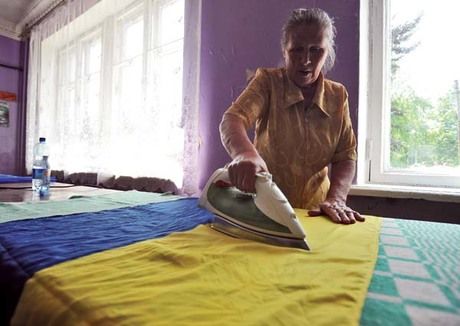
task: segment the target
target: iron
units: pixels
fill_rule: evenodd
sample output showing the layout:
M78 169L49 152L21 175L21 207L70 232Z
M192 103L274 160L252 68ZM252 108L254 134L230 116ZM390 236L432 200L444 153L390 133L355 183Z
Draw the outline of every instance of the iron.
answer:
M305 233L293 209L282 192L272 180L271 174L265 172L257 174L255 184L256 194L242 192L230 184L227 168L220 168L214 172L208 181L199 199L199 206L205 208L214 213L214 219L210 225L213 229L234 237L243 238L280 246L292 247L310 250Z

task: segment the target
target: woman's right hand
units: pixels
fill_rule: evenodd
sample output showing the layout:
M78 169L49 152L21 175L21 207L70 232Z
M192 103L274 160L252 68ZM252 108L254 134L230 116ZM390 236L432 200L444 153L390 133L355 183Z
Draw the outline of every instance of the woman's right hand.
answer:
M268 172L268 170L265 162L257 153L251 152L246 152L240 154L234 158L232 162L227 166L230 180L233 185L242 191L250 193L255 193L255 187L256 173L263 172L263 171Z

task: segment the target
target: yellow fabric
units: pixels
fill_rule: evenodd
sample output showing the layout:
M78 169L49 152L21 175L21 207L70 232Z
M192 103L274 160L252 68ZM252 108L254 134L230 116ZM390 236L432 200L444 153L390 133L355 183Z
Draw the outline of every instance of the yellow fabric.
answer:
M223 121L233 116L240 118L248 129L255 125L255 135L254 144L277 184L286 196L293 207L310 209L315 208L326 198L328 187L327 166L332 162L356 159L356 142L351 123L348 104L348 95L344 86L339 83L326 79L321 74L318 80L318 86L311 106L305 110L301 90L288 77L284 68L258 69L255 76L248 86L224 114ZM222 139L229 137L234 130L226 129L223 122Z
M334 224L324 217L311 218L305 217L306 212L297 210L308 235L308 240L313 250L309 252L299 249L277 247L246 240L234 239L202 225L188 232L173 234L164 238L145 241L128 246L95 254L71 261L40 271L27 282L13 320L13 325L76 325L81 324L104 325L355 325L359 323L361 311L377 255L380 219L368 216L366 222L349 225Z

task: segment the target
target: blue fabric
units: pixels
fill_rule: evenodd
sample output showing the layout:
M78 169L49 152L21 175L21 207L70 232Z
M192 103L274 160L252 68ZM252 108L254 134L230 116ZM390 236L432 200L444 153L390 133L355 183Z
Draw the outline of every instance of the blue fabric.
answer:
M32 177L30 176L18 176L10 175L0 174L0 184L3 183L17 183L30 182L32 181Z
M173 232L190 230L200 224L210 223L213 215L209 212L197 206L197 198L188 198L178 200L102 211L15 221L0 224L0 324L11 317L23 287L28 278L41 269L72 259L102 251L131 244L139 241L166 236Z
M0 174L0 184L7 183L19 183L32 182L32 176L16 176L12 175ZM54 182L55 180L56 182L56 177L52 176L51 176L50 180Z

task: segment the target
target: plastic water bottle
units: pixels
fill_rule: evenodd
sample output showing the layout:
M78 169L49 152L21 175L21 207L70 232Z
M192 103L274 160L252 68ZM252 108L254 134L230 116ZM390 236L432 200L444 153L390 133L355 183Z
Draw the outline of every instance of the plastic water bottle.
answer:
M32 187L33 191L37 192L41 196L45 196L49 193L50 185L50 167L48 159L49 157L49 151L48 146L46 142L46 138L40 136L39 142L34 147L34 157L32 171Z

